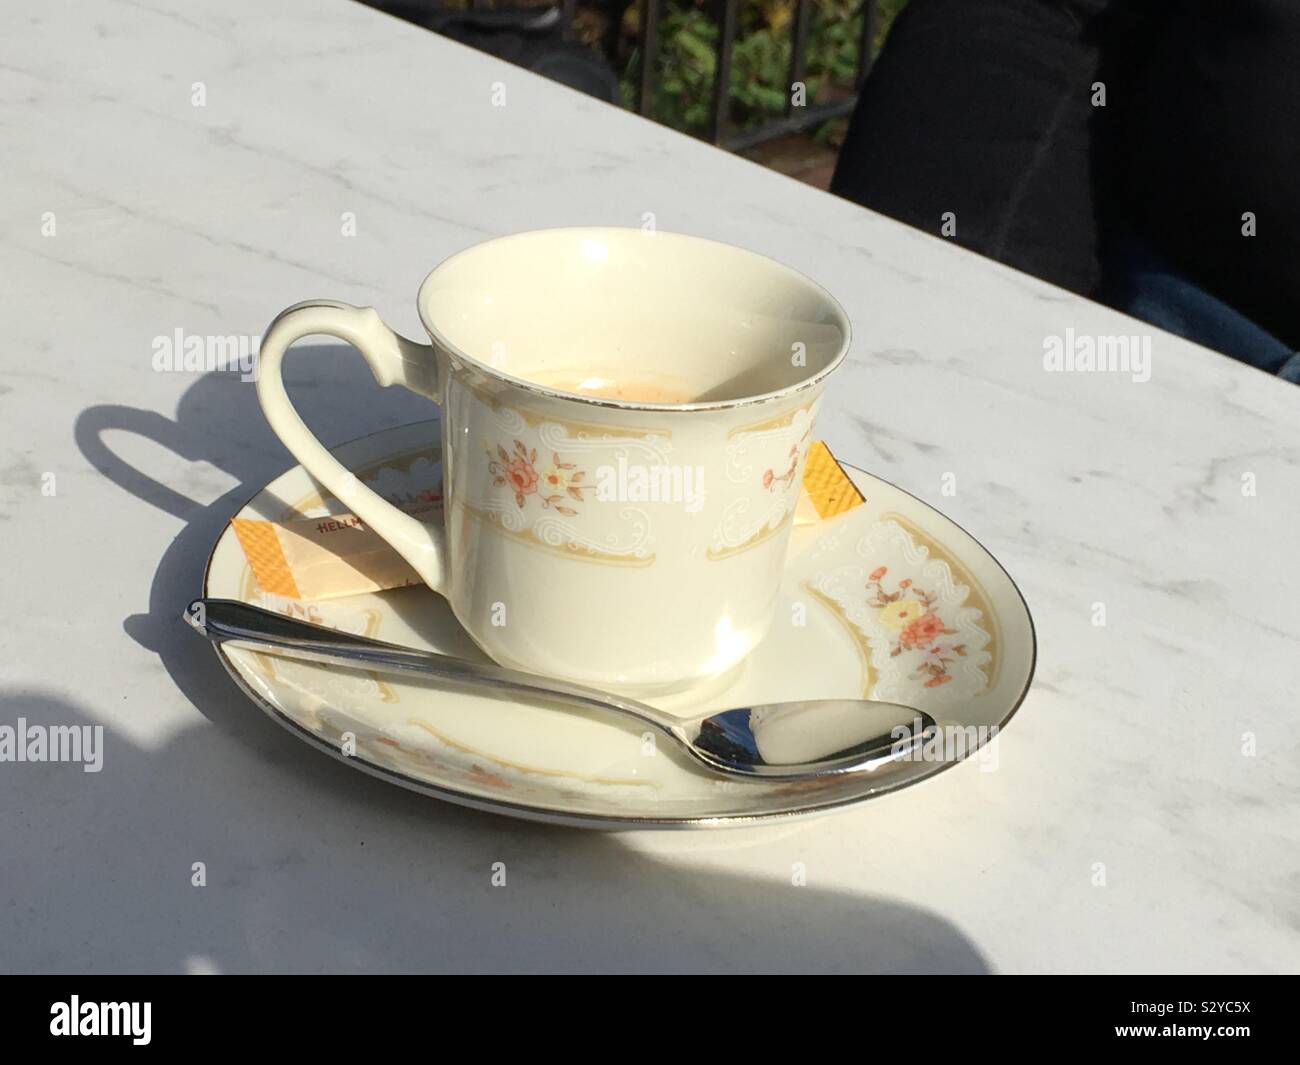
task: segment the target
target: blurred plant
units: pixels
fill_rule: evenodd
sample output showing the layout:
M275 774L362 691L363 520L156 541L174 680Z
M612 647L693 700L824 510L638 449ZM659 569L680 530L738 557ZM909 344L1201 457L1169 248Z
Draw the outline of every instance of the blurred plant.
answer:
M686 132L702 134L708 130L720 35L717 0L660 0L659 37L651 115L660 122ZM723 116L730 128L745 130L785 114L790 97L791 26L796 10L796 0L743 0L738 4L736 34L733 42L729 100ZM807 106L849 94L855 87L864 0L811 0L804 67ZM636 108L641 69L640 20L644 6L653 0L578 0L571 37L598 52L619 73L621 97L626 108ZM891 24L908 0L878 0L880 19L873 50L878 50ZM558 0L476 0L476 8L513 9L554 6ZM816 136L834 142L843 131L844 119L824 123ZM435 0L440 8L466 8L469 0Z
M720 35L714 0L665 0L660 14L653 117L660 122L691 133L705 133L709 122ZM790 97L791 25L795 12L795 0L758 0L740 5L732 53L728 118L742 130L784 114ZM857 68L863 3L859 0L812 0L804 65L807 106L852 91ZM621 82L624 104L635 107L642 60L638 40L642 0L625 11L620 35L631 43ZM907 0L881 0L880 32L874 46L878 48L892 19Z

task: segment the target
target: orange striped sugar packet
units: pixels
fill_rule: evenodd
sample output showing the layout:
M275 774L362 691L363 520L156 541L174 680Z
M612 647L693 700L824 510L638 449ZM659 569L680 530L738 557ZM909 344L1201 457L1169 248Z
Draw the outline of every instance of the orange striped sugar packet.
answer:
M794 521L796 525L809 524L844 513L864 503L865 499L823 441L815 441L810 445L803 476L802 491L796 506Z
M257 583L266 593L298 600L313 601L386 590L422 583L410 565L385 541L353 514L343 513L314 518L294 518L279 522L236 518L231 522ZM426 521L441 521L440 497L433 491L406 500L400 509Z

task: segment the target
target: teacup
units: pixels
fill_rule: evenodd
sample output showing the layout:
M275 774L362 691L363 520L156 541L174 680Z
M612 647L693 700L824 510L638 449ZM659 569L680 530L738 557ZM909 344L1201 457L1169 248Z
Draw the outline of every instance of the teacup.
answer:
M420 285L417 308L432 344L416 343L392 332L373 309L320 300L295 305L274 319L261 344L257 391L269 424L308 472L406 559L429 587L447 599L460 623L487 654L503 665L649 697L676 692L729 672L763 638L772 621L808 444L826 379L845 357L851 332L844 310L827 292L794 270L743 249L694 237L616 228L567 228L523 233L481 243L446 259ZM381 385L402 385L440 404L445 520L432 525L405 514L346 471L306 427L284 391L280 362L291 343L316 333L338 337L358 347Z

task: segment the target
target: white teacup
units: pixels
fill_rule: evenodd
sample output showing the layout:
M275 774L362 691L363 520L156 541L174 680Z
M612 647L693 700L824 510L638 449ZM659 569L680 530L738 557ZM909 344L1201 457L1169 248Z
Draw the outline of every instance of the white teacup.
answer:
M848 350L850 325L840 304L808 278L765 257L724 244L687 236L616 228L574 228L529 232L485 242L446 259L421 284L417 306L432 345L408 341L384 325L375 310L324 300L298 304L278 315L262 339L257 391L269 424L307 471L406 558L487 654L504 665L647 696L681 690L729 671L762 639L772 620L808 444L824 383ZM429 525L403 513L348 473L308 430L285 393L280 362L291 343L316 333L338 337L358 347L381 385L402 384L442 406L445 524Z

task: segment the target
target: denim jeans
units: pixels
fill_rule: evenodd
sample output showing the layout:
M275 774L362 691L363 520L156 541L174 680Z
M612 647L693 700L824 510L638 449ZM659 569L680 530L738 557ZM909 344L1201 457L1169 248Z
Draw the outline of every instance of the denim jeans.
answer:
M1135 237L1128 237L1118 242L1106 260L1106 281L1101 298L1111 306L1159 328L1225 354L1294 383L1300 384L1300 354L1226 303L1213 296L1163 258L1150 245Z

